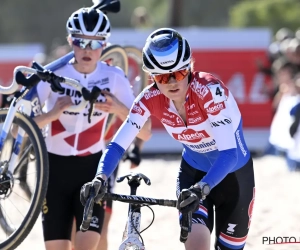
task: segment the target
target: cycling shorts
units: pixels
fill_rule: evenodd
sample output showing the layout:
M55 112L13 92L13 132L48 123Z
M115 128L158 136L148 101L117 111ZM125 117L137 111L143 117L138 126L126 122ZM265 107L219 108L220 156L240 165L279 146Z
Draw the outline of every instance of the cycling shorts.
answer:
M208 227L211 233L214 225L214 209L215 211L215 230L217 238L215 244L215 249L221 250L238 249L243 249L245 244L250 225L255 195L255 184L252 158L250 156L250 159L243 167L232 173L230 173L215 187L211 191L204 201L200 201L198 212L193 213L192 220L193 223L200 223ZM177 197L182 189L186 189L198 182L207 174L192 167L183 159L182 160L179 173L177 180Z
M76 220L76 230L79 231L83 216L84 208L80 201L80 188L86 183L92 181L95 175L102 152L82 157L76 156L62 156L49 153L49 182L46 197L42 207L42 218L44 238L45 241L56 240L60 239L65 240L70 240L74 216ZM104 218L104 210L103 205L95 204L89 231L101 233L102 226Z
M114 191L114 187L116 182L118 171L119 165L118 165L109 178L107 182L108 187L107 190L108 193L113 193ZM113 202L112 200L108 200L106 202L105 200L104 206L105 208L105 212L110 213L111 215L112 211L112 206Z

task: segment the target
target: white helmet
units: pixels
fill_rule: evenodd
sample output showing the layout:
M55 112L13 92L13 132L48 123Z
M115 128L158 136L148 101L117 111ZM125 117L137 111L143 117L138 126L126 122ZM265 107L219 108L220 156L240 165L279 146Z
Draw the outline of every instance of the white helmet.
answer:
M77 34L89 36L96 36L103 37L107 39L110 35L110 23L108 18L103 12L98 9L88 8L82 8L72 13L72 14L69 18L66 25L67 30L69 34L74 35L72 34Z
M156 30L149 35L146 41L145 45L143 49L143 70L150 73L155 74L161 74L173 72L186 68L190 67L191 57L191 52L190 47L186 39L179 34L176 30L169 28L163 28Z

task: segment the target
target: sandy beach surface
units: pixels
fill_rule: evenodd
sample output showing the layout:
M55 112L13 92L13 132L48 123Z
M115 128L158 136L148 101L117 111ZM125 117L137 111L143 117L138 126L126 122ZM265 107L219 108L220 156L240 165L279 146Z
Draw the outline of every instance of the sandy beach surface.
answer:
M284 159L279 157L270 156L254 159L256 180L256 190L255 205L253 213L252 222L245 249L250 250L292 250L300 249L300 244L283 244L269 245L267 241L263 244L263 237L269 237L280 242L280 237L295 237L299 242L300 232L300 173L292 173L288 172ZM175 199L175 183L180 160L180 156L154 156L143 160L138 171L144 174L150 178L152 183L150 186L142 184L138 190L138 194L150 197L157 198ZM153 209L155 213L155 219L153 225L142 234L147 250L161 249L168 250L183 250L184 246L179 240L179 229L176 209L172 208L154 206ZM126 204L115 202L112 218L109 229L109 250L118 250L121 240L127 217L126 218L128 208ZM34 228L28 237L17 249L22 250L44 250L42 234L41 223L40 217ZM147 208L142 208L142 229L146 227L152 220L152 212ZM125 181L116 185L115 193L129 194L129 187ZM125 162L121 164L119 175L130 173L129 164ZM212 235L212 244L215 239Z

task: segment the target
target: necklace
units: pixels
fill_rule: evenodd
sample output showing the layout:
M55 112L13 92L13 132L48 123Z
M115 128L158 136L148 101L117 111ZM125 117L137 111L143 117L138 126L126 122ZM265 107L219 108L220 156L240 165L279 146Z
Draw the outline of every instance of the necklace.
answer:
M181 112L184 106L185 102L185 100L180 106L181 107L177 108L174 102L174 105L178 113L180 113L180 110Z

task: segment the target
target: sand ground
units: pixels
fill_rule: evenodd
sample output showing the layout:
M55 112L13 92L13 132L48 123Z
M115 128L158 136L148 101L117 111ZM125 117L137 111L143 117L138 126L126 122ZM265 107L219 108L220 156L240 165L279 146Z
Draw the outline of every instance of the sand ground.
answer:
M300 244L268 245L262 243L262 237L297 237L298 240L300 236L300 197L299 193L300 187L300 173L292 173L288 172L284 159L278 157L266 156L266 157L255 159L256 191L255 204L252 221L247 243L245 249L250 250L289 250L300 249ZM162 156L143 160L139 170L150 178L152 182L151 186L142 185L138 190L138 194L155 198L162 198L175 199L175 181L180 160L180 156ZM153 207L155 214L155 220L152 226L142 234L147 247L146 249L183 250L184 248L183 244L179 242L179 230L176 209L163 207ZM122 238L122 234L126 221L127 205L122 203L116 202L114 205L114 210L109 229L109 250L117 250ZM42 237L41 220L39 219L31 233L27 238L17 249L22 250L43 250L44 248ZM142 228L146 227L151 220L152 214L148 208L142 208ZM115 193L129 193L129 188L125 182L116 185ZM122 163L119 174L127 174L129 171L128 163Z

